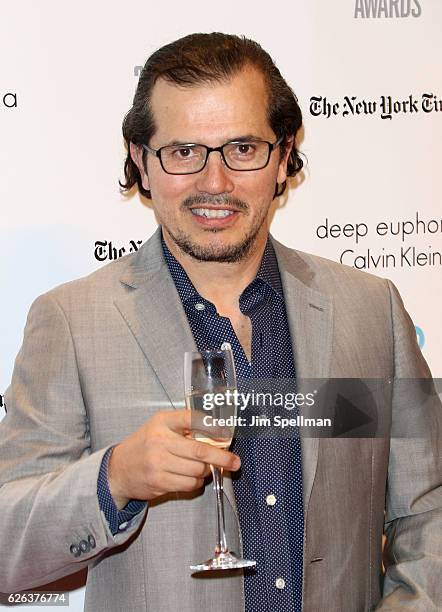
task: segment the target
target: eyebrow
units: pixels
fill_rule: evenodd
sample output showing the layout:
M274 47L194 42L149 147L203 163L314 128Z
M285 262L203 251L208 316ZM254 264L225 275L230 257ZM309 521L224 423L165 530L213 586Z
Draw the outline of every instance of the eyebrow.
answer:
M260 140L265 140L265 138L252 134L245 134L247 135L235 136L222 143L225 144L232 142L242 142ZM180 146L194 144L204 144L201 142L197 142L190 140L173 140L161 146Z

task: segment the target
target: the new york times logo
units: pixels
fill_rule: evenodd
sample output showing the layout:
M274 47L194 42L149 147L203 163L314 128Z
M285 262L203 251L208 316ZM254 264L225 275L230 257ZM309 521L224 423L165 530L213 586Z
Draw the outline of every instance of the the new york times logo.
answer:
M403 18L412 17L416 18L421 16L422 11L419 0L355 0L355 5L354 18Z
M317 117L322 116L328 119L332 117L340 116L344 117L360 117L377 116L384 120L385 119L391 120L396 116L405 114L409 115L438 113L442 113L442 99L435 94L426 92L417 97L410 93L406 99L394 97L390 95L383 95L376 99L360 98L356 96L345 96L340 100L330 99L325 96L311 96L309 109L312 116Z
M130 240L129 246L126 248L125 246L117 247L113 245L112 241L103 240L105 241L96 241L95 246L94 255L96 260L103 262L107 260L112 261L118 259L126 254L138 251L142 243L142 240Z

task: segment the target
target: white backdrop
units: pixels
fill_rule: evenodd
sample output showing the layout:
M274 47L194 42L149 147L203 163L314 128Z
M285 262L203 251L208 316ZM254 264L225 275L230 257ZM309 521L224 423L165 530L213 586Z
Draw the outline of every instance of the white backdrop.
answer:
M435 376L442 376L440 309L442 234L441 208L442 90L442 4L437 0L343 0L339 2L283 0L265 7L250 0L211 3L195 0L190 4L171 0L167 5L128 0L125 4L101 0L64 3L53 0L20 0L3 4L0 25L0 169L0 199L2 211L0 394L8 386L29 306L37 295L60 283L88 273L109 261L104 248L95 250L97 240L129 253L131 242L144 241L156 228L153 213L137 195L125 200L117 190L125 154L121 132L121 120L131 104L139 70L149 54L163 44L193 31L221 31L248 35L266 47L297 94L303 111L305 131L300 147L309 159L301 184L290 192L274 215L272 233L282 242L394 280L418 329L419 342ZM82 586L70 593L70 610L82 611L84 590Z

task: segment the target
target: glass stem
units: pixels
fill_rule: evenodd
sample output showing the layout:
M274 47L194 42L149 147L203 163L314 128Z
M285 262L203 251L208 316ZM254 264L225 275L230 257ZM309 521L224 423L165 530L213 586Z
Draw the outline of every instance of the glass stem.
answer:
M216 554L228 553L228 550L226 541L225 528L223 489L223 468L218 468L211 465L211 469L212 473L216 497L217 511L217 533Z

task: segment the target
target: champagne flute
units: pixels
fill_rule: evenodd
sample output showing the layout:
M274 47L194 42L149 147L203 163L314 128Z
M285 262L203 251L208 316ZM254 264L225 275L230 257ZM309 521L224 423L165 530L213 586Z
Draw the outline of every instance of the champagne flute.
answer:
M210 349L199 352L186 352L184 356L184 377L186 408L192 410L192 434L195 439L225 449L229 449L234 433L237 409L234 393L237 386L233 354L230 347L219 349ZM226 540L223 497L223 469L210 465L213 477L217 509L217 538L214 556L206 561L189 567L194 571L233 569L256 566L256 562L239 558L228 548Z

